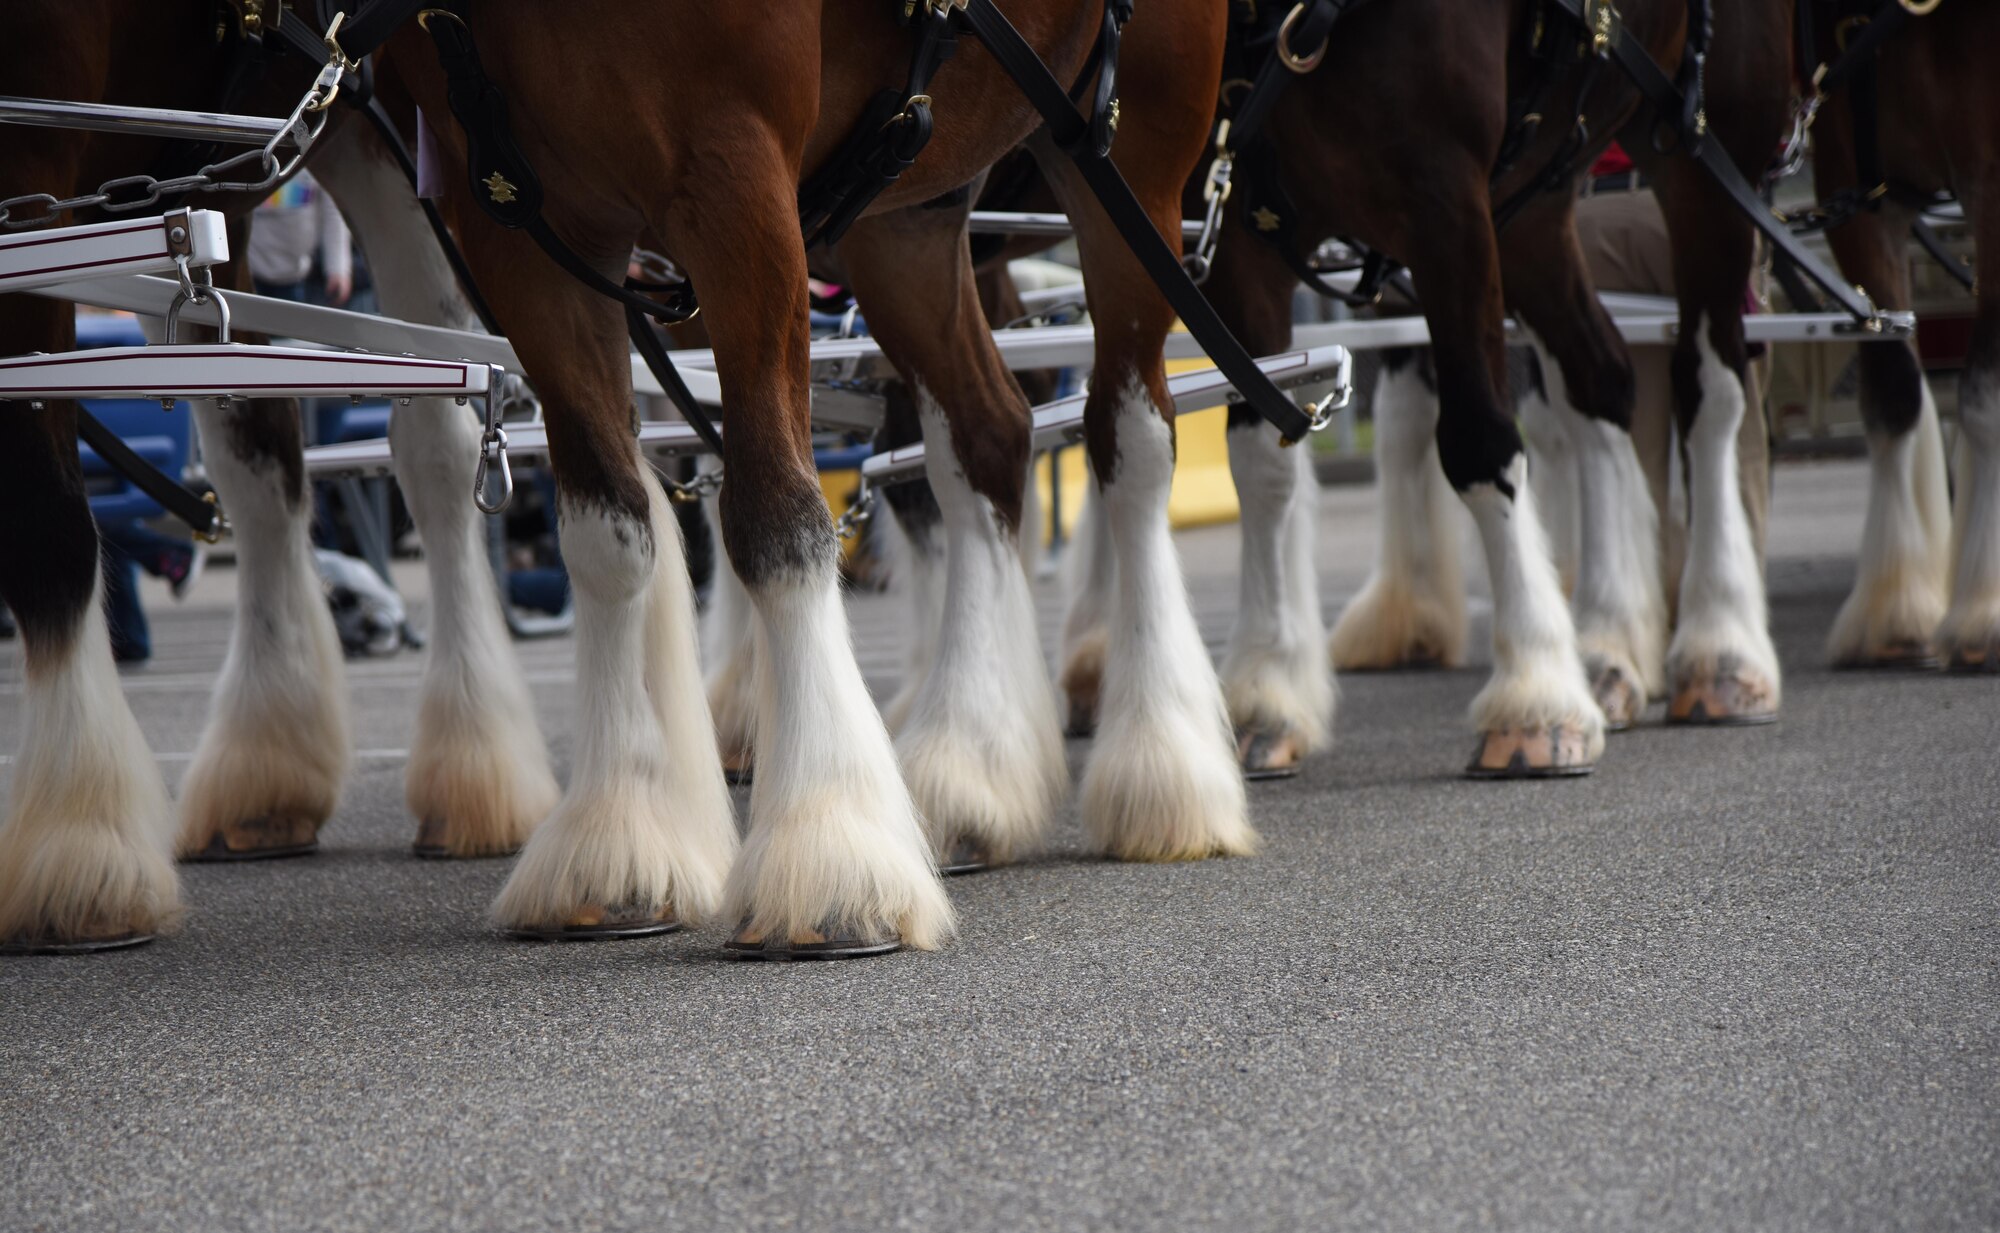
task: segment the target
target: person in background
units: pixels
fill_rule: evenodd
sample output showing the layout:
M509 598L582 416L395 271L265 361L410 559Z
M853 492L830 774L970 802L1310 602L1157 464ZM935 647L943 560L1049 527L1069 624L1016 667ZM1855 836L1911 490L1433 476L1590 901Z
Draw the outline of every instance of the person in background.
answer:
M257 293L272 297L345 306L354 291L354 261L351 235L335 204L308 173L303 172L275 191L254 213L248 249L250 268Z
M151 658L150 628L137 590L139 568L167 581L175 600L182 600L200 572L204 557L199 545L157 533L137 519L104 523L100 527L105 581L104 600L115 660L122 664L140 664Z

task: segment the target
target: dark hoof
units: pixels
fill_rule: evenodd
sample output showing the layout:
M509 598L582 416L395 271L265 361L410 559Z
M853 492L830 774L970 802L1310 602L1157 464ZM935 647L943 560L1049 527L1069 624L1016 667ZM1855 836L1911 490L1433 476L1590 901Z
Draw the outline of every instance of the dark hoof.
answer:
M156 935L151 933L130 932L121 934L71 939L37 938L19 938L0 940L0 955L71 954L91 953L132 948L155 941Z
M732 938L723 945L724 954L740 959L774 961L860 958L891 953L902 948L901 938L892 934L886 939L874 939L855 936L840 936L830 927L806 931L803 935L790 938L769 937L753 932L747 920Z
M2000 674L2000 646L1979 646L1965 645L1953 648L1946 662L1947 670L1955 674Z
M1096 725L1094 705L1086 704L1071 698L1068 705L1067 720L1065 728L1065 737L1071 739L1087 739L1093 737Z
M1602 666L1592 672L1592 692L1605 715L1607 732L1626 731L1639 721L1645 709L1646 699L1638 684L1627 675L1623 669L1615 666Z
M1238 738L1239 759L1246 781L1257 781L1287 779L1297 776L1302 755L1296 738L1288 732L1242 732Z
M955 840L947 856L940 861L938 868L940 874L946 876L961 876L981 872L991 868L993 863L988 852L979 844L967 837Z
M1586 757L1587 742L1583 730L1568 726L1553 728L1509 728L1483 734L1481 741L1465 771L1466 777L1485 780L1556 778L1589 775L1595 767Z
M731 787L749 786L753 780L754 765L749 755L747 753L723 758L723 765L725 783Z
M613 910L591 907L581 909L563 924L547 926L513 926L504 931L508 936L526 940L553 941L594 941L653 936L674 932L682 927L670 906L656 907L631 907Z
M1942 661L1935 650L1926 642L1911 641L1888 644L1882 647L1865 650L1857 656L1834 665L1843 670L1919 671L1937 669Z
M519 848L470 853L455 852L444 842L445 824L441 819L426 818L420 824L419 831L411 849L413 857L426 860L466 860L506 857L518 854Z
M1770 683L1747 675L1733 659L1726 658L1718 664L1713 676L1690 677L1678 682L1668 710L1667 723L1710 726L1746 726L1773 723L1779 716Z
M233 862L278 859L310 855L318 850L317 836L318 822L304 818L267 818L249 820L224 827L211 837L204 848L181 855L183 862L196 863Z

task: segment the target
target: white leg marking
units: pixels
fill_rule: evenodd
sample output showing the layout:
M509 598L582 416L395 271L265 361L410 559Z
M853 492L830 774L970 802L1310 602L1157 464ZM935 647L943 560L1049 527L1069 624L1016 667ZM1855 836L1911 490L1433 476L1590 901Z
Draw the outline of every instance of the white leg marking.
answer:
M884 529L886 547L893 557L892 579L910 603L902 677L896 693L882 708L885 725L892 736L902 733L937 659L939 635L945 618L945 563L948 551L941 534L942 526L926 519L918 523L912 535L899 515L876 524Z
M1725 691L1738 697L1744 713L1765 713L1776 710L1782 696L1778 661L1769 633L1763 578L1740 495L1736 438L1745 404L1742 383L1714 351L1705 316L1695 324L1702 401L1688 441L1690 526L1689 550L1680 595L1679 623L1668 656L1668 675L1676 696L1673 715L1679 719L1685 691L1721 682Z
M1663 693L1667 619L1658 561L1658 516L1630 434L1617 426L1590 418L1573 402L1556 359L1537 347L1556 429L1567 435L1577 487L1575 516L1579 550L1573 590L1573 613L1586 670L1610 719L1621 724L1635 721L1648 698ZM1538 502L1544 488L1535 476Z
M894 931L911 948L934 949L954 932L951 908L936 872L923 826L897 768L895 752L855 661L846 618L830 562L809 574L765 580L751 591L758 613L759 754L750 800L751 828L728 888L729 911L761 936L800 936L825 929L841 936L877 938Z
M486 545L485 522L469 500L479 441L474 413L444 399L419 399L392 415L390 434L397 477L424 547L430 586L430 641L405 786L407 806L419 821L419 844L467 856L513 851L552 808L560 795L530 696L504 620ZM316 157L313 169L355 226L368 253L383 309L404 320L469 330L480 328L399 169L362 134L353 141L338 133Z
M22 739L5 820L0 825L0 939L73 940L159 930L172 924L179 914L177 882L171 858L175 822L161 774L121 692L101 606L101 579L71 648L54 662L25 664Z
M284 468L273 459L243 459L232 448L231 413L209 400L194 404L209 474L233 520L237 563L236 615L230 645L213 698L210 717L181 788L181 851L199 851L225 829L265 820L273 832L304 840L333 813L350 758L351 741L340 644L312 557L309 538L310 500L291 501Z
M910 716L896 743L905 778L939 856L948 857L961 839L995 861L1014 860L1037 843L1070 786L1060 721L1037 633L1034 606L1015 533L1002 528L991 502L973 490L959 466L945 414L920 384L914 390L924 432L927 473L941 509L948 543L943 619L933 668L924 679Z
M1061 642L1061 686L1068 705L1067 727L1071 735L1087 735L1094 727L1100 706L1112 589L1116 583L1116 560L1111 548L1109 528L1094 478L1078 496L1080 503L1071 541L1061 561L1062 585L1067 604Z
M1960 401L1959 487L1953 536L1951 604L1939 629L1936 642L1949 663L1962 666L1982 665L1990 671L2000 664L2000 373L1968 374Z
M703 661L707 666L706 687L708 706L713 716L720 757L733 771L750 768L756 736L756 617L751 600L717 538L717 559L710 599L703 623ZM717 505L711 500L708 506L712 526L720 527Z
M1290 739L1301 756L1329 745L1336 693L1330 660L1322 651L1326 633L1320 609L1315 547L1319 491L1309 449L1283 449L1278 434L1262 423L1233 428L1227 434L1230 462L1241 509L1241 558L1238 612L1220 677L1232 723L1241 731Z
M736 843L733 816L700 686L692 603L678 527L658 486L647 473L651 535L627 516L563 502L560 540L575 592L579 722L569 788L549 819L534 831L492 911L501 926L551 927L578 921L581 913L645 914L668 905L681 920L695 924L715 911Z
M1870 484L1855 587L1841 608L1828 639L1828 654L1836 664L1849 665L1928 655L1931 635L1944 614L1949 563L1946 521L1937 521L1944 496L1942 477L1933 472L1941 466L1942 451L1936 411L1928 383L1923 381L1921 417L1910 432L1896 438L1870 433Z
M1095 846L1121 859L1174 860L1249 853L1257 842L1247 817L1245 787L1220 686L1191 612L1168 525L1167 504L1174 460L1171 427L1159 417L1147 392L1136 381L1124 394L1116 419L1118 471L1101 489L1103 511L1117 560L1098 734L1082 784L1081 807L1085 828Z
M1378 557L1374 572L1338 618L1329 643L1333 664L1340 669L1385 669L1415 663L1455 665L1463 661L1467 636L1467 620L1454 499L1439 464L1435 436L1438 412L1436 397L1425 387L1413 362L1394 372L1385 370L1375 393L1375 456L1381 513Z
M1524 453L1511 462L1505 476L1516 492L1512 500L1495 484L1479 483L1466 490L1463 498L1478 528L1487 561L1494 602L1494 674L1470 706L1473 723L1482 733L1560 729L1581 735L1583 760L1593 763L1602 753L1604 719L1584 676L1570 613L1561 593L1534 501Z
M1559 411L1553 399L1559 398L1555 387L1548 384L1548 375L1555 366L1553 359L1538 350L1537 355L1544 378L1544 392L1525 389L1517 400L1518 417L1528 457L1528 472L1535 485L1536 499L1564 593L1574 594L1581 551L1578 507L1581 487L1566 411Z

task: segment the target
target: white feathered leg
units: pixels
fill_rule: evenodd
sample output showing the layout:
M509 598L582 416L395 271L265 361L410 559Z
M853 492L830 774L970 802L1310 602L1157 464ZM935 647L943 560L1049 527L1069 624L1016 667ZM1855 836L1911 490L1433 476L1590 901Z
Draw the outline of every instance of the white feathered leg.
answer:
M1038 842L1070 785L1060 722L1038 637L1034 606L1014 529L1002 528L991 501L972 489L961 469L944 413L926 389L915 389L923 429L927 472L941 512L947 543L943 619L932 666L895 745L910 792L929 829L934 851L948 864L997 863L1016 859Z
M1579 551L1572 604L1584 669L1610 728L1624 728L1638 721L1649 699L1663 692L1667 618L1658 560L1658 516L1630 434L1619 426L1589 417L1571 400L1559 363L1544 352L1539 356L1545 385L1559 431L1566 434L1577 484L1575 517ZM1543 487L1533 472L1538 500Z
M173 925L179 914L177 881L171 858L175 821L158 766L121 692L101 604L101 577L68 646L30 652L24 664L23 733L4 823L0 823L0 945L89 944L143 938Z
M1545 384L1543 390L1525 390L1518 399L1519 422L1528 458L1528 472L1536 488L1536 499L1564 594L1574 594L1581 549L1578 506L1580 483L1566 415L1551 400L1553 393ZM1537 359L1544 375L1553 364L1552 360L1538 354Z
M1960 402L1959 486L1953 536L1951 604L1938 630L1936 644L1949 667L1965 670L2000 671L2000 372L1968 372Z
M1838 614L1828 640L1828 653L1835 664L1846 666L1931 660L1933 653L1931 636L1945 613L1950 556L1941 438L1935 403L1927 380L1920 378L1921 407L1916 426L1898 438L1871 431L1869 492L1855 586Z
M405 777L405 802L419 824L415 847L424 856L475 856L513 852L555 805L559 792L529 692L507 628L487 549L486 525L470 498L478 453L477 414L446 399L416 399L393 413L389 432L397 478L423 545L430 587L430 639ZM401 173L363 124L339 132L317 153L313 168L362 237L383 309L404 320L465 330L480 328Z
M319 829L334 811L350 758L350 738L340 644L312 557L308 534L311 505L301 471L281 457L285 442L265 440L259 422L297 413L287 404L233 403L226 410L210 399L194 403L207 471L233 521L237 571L236 612L229 649L212 699L209 719L181 788L180 851L184 856L218 858L310 851Z
M733 776L747 775L752 769L757 709L755 612L751 600L726 553L718 551L710 599L703 623L703 662L707 665L706 694L715 727L719 754L726 771ZM721 526L715 502L710 500L711 525Z
M1062 632L1060 685L1067 704L1066 732L1071 737L1090 736L1096 728L1100 707L1108 632L1106 624L1116 581L1116 560L1111 548L1109 529L1094 479L1084 485L1071 540L1060 565L1066 611ZM1059 454L1050 465L1059 465Z
M1260 422L1231 427L1227 434L1230 463L1242 513L1238 611L1221 674L1225 701L1239 737L1239 754L1248 775L1284 773L1330 743L1335 691L1331 661L1322 651L1327 633L1320 611L1315 549L1319 489L1309 450L1283 448L1278 434Z
M751 829L727 887L731 914L744 922L737 939L751 945L775 936L809 940L819 936L886 941L892 934L906 946L930 950L948 939L954 928L951 909L936 872L920 819L898 772L893 746L861 678L829 553L823 565L766 579L752 589L758 620L759 756L750 802Z
M1475 484L1463 494L1484 545L1494 602L1494 671L1471 705L1472 720L1483 736L1468 771L1477 775L1508 776L1543 773L1574 773L1594 765L1603 749L1604 720L1584 675L1569 609L1564 602L1535 507L1525 454L1517 454L1505 472L1513 497L1491 482Z
M1409 666L1455 666L1463 661L1467 636L1467 616L1452 492L1439 463L1436 442L1438 402L1413 361L1383 370L1374 395L1375 455L1381 534L1374 573L1341 613L1330 639L1333 666L1343 670L1378 670Z
M1739 489L1736 437L1745 406L1743 385L1712 347L1705 315L1696 324L1701 402L1688 440L1690 528L1689 549L1680 595L1679 622L1668 655L1668 677L1673 691L1668 713L1670 722L1754 722L1775 717L1780 703L1781 683L1777 656L1770 637L1763 579Z
M883 720L892 737L901 733L907 725L918 698L937 661L939 638L945 615L945 546L941 523L928 508L907 517L900 509L885 522L878 520L874 525L883 531L893 561L892 579L909 603L902 677L896 693L882 707Z
M654 931L673 920L695 924L715 912L736 846L734 819L701 687L694 614L679 527L658 484L648 472L649 528L598 505L561 505L561 548L571 576L577 613L578 731L569 787L551 817L534 831L492 910L501 927L539 935Z
M1167 505L1174 461L1172 429L1157 413L1146 391L1136 384L1124 393L1116 424L1118 472L1101 487L1102 508L1117 558L1098 731L1080 792L1083 821L1094 846L1124 860L1177 860L1249 853L1257 842L1247 817L1244 782L1218 680L1190 609L1169 527Z

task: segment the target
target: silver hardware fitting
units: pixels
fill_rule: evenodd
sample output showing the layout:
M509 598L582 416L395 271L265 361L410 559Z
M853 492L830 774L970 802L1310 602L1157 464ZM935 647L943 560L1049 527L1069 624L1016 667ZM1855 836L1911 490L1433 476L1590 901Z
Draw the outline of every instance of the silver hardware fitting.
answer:
M1770 176L1772 180L1789 178L1800 171L1809 147L1809 134L1823 100L1816 92L1812 97L1802 99L1795 108L1792 126L1785 143L1778 156L1775 167Z
M670 501L676 504L691 504L718 493L723 483L723 472L719 470L701 472L690 481L682 482L671 477L655 465L653 470L665 489Z
M483 514L492 515L502 512L510 504L514 486L507 449L507 435L498 422L499 407L505 382L502 370L496 366L489 368L489 382L485 400L485 424L481 439L479 459L475 470L473 499L476 506ZM496 467L499 479L499 493L497 499L489 496L489 475Z
M874 510L875 491L863 477L859 482L854 496L846 509L835 522L835 533L841 540L851 540L857 537L863 528L872 518Z
M262 146L208 165L189 175L161 180L146 174L105 181L96 192L63 199L44 192L0 200L0 231L24 230L54 223L67 211L96 208L113 215L155 207L162 198L188 193L239 192L263 196L294 173L331 118L326 108L337 92L343 68L335 61L325 66L279 130ZM290 159L280 160L275 151L288 139L296 144ZM258 171L255 182L231 179L245 173L239 169L254 164ZM26 218L14 218L14 210L31 206L38 212Z
M1215 146L1215 155L1209 166L1203 192L1206 208L1201 231L1191 252L1183 258L1182 263L1192 280L1198 285L1204 282L1212 268L1214 254L1219 242L1224 210L1233 190L1233 155L1228 148L1229 121L1223 120L1219 126Z
M186 256L180 256L175 258L180 287L165 316L165 344L176 344L180 314L187 305L213 306L217 315L218 342L225 344L231 342L231 317L227 301L213 288L210 269L203 267L198 281L190 271Z

